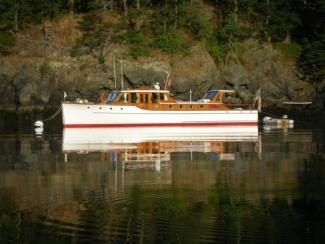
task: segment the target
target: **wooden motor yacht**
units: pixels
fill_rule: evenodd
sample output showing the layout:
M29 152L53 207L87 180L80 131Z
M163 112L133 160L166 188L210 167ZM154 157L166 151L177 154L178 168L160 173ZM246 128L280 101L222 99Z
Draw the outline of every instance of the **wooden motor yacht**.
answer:
M235 92L232 90L211 90L201 99L197 101L183 101L174 99L172 93L168 90L162 90L156 87L155 89L151 88L145 89L129 89L111 92L111 93L101 97L100 101L96 103L89 102L86 100L78 100L74 102L63 102L62 105L64 127L68 128L95 127L118 127L151 126L206 126L229 125L256 125L258 122L258 110L256 104L248 105L239 104L241 105L225 104L224 97Z

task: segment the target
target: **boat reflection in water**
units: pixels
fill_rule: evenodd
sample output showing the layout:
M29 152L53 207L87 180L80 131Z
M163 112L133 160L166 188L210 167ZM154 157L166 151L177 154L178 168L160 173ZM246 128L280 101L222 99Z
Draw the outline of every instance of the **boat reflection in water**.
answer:
M109 156L114 162L123 162L123 169L138 169L142 168L151 169L158 171L168 168L171 162L171 154L174 153L186 152L190 153L190 160L193 156L192 153L202 152L207 153L213 153L215 159L226 160L235 160L234 152L235 142L245 141L254 142L258 142L258 126L225 126L223 127L147 127L135 128L103 128L89 129L65 128L63 135L63 150L65 154L66 163L68 160L68 154L75 152L79 153L100 152Z

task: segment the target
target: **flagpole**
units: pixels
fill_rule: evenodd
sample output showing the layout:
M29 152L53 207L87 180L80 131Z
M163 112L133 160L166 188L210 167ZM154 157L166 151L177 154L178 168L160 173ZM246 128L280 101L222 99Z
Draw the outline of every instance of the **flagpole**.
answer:
M113 55L114 70L114 89L115 91L117 87L116 72L116 66L115 59L115 55Z
M262 103L261 98L261 90L259 87L258 94L258 112L261 112Z
M124 88L123 81L123 60L121 55L121 61L120 59L121 65L121 90L125 89Z

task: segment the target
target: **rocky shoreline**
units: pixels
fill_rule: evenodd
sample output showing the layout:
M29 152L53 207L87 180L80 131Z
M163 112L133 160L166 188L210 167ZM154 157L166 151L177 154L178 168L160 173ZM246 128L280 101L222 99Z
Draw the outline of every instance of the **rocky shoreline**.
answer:
M154 82L162 84L166 77L166 72L171 72L172 85L171 89L177 98L187 100L189 99L189 91L192 90L192 99L199 99L210 89L235 89L238 95L227 102L240 103L249 103L254 99L257 88L261 88L263 100L263 105L267 108L291 108L281 102L313 101L310 109L319 110L324 108L325 94L325 83L320 83L317 88L307 81L302 80L296 68L294 61L287 58L270 44L261 44L252 39L243 43L243 49L240 55L231 52L226 63L216 64L204 46L198 44L190 49L186 55L180 55L172 58L159 52L156 56L135 59L125 56L123 60L123 78L125 88L149 86ZM117 53L113 46L105 51L105 63L99 63L96 55L86 55L78 57L71 57L66 49L58 52L49 48L42 54L42 49L36 51L34 47L20 46L21 51L14 56L6 56L0 57L0 109L11 111L41 109L58 106L62 100L64 90L68 95L68 100L74 100L79 97L95 102L101 90L114 90L114 76L113 53ZM121 77L121 62L116 59L117 80L119 89Z

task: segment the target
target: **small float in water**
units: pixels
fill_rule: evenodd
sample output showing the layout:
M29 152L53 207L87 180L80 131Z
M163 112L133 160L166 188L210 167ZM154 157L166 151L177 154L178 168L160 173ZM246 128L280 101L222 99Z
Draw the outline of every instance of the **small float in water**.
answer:
M282 118L274 118L267 116L263 118L263 125L266 126L274 127L279 128L293 128L294 126L294 120L288 119L288 117L287 115L283 115Z
M42 128L44 124L41 120L37 120L36 122L35 120L34 126L38 128Z

